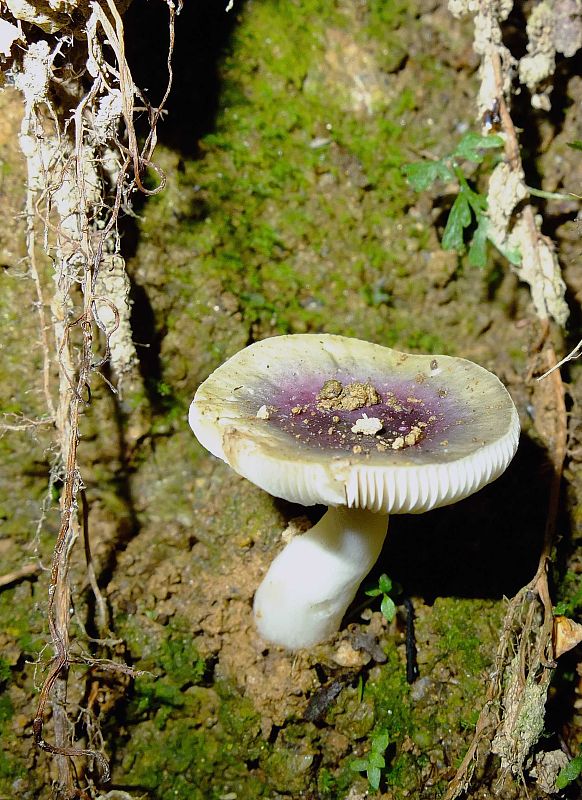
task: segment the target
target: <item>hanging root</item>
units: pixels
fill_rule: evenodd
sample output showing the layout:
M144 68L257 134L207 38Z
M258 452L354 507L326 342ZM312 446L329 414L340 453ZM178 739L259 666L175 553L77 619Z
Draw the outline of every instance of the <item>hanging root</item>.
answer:
M13 79L24 98L24 113L19 140L27 165L26 223L29 270L35 290L43 358L42 381L47 413L44 419L6 421L1 430L19 429L38 424L55 424L59 457L54 472L62 481L59 529L53 551L48 592L47 617L54 655L40 693L33 729L35 742L43 750L56 756L59 795L66 798L81 797L70 758L93 759L100 783L109 780L109 767L105 756L97 750L72 745L74 728L67 711L67 688L73 663L69 634L71 599L69 572L71 554L82 531L80 515L86 523L88 514L78 456L82 414L90 402L92 376L108 361L118 392L123 381L140 382L130 325L129 282L119 250L118 221L122 208L128 208L134 188L150 195L162 190L166 178L152 160L158 122L172 83L171 59L174 45L174 23L181 6L172 0L165 0L169 15L168 84L158 108L153 108L141 97L149 117L149 132L140 147L134 125L134 99L137 92L125 55L123 23L114 0L82 6L86 15L82 30L67 29L70 15L52 11L34 16L27 7L15 28L14 41L30 39L9 64ZM106 604L100 594L90 555L87 524L83 528L89 583L95 594L99 631L108 631ZM44 286L37 260L39 239L54 266L52 289ZM54 743L46 741L43 727L51 705ZM144 187L144 170L151 169L159 180L155 190ZM107 662L109 668L133 675L128 667ZM10 582L27 576L14 574L3 577ZM88 657L80 660L87 665L97 663ZM89 735L89 741L101 741L99 736ZM49 33L42 37L36 24ZM50 322L46 310L50 294ZM55 90L66 84L66 91Z

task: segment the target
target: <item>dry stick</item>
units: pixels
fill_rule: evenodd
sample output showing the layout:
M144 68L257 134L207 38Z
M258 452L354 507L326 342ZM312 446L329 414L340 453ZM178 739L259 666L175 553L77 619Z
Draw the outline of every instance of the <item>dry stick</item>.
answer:
M523 173L520 155L518 140L514 125L505 100L503 89L503 80L501 60L498 50L494 49L491 53L491 57L495 76L497 96L499 107L499 115L501 122L502 129L506 136L504 148L508 162L512 170Z
M536 573L533 579L515 595L509 604L504 620L501 637L495 660L493 673L487 690L485 703L479 717L471 744L447 791L444 800L454 800L468 788L480 745L486 739L491 743L502 722L501 699L503 695L503 680L506 668L512 656L511 646L516 634L514 630L524 604L530 603L528 620L520 625L518 647L521 657L522 688L524 688L527 666L536 663L547 668L553 666L553 615L548 583L548 570L555 533L561 479L567 444L567 419L564 398L564 390L560 374L556 371L547 377L553 381L546 388L551 394L555 410L553 440L547 443L553 467L549 493L544 539ZM493 62L502 128L505 135L505 154L511 168L523 174L517 134L504 97L501 59L498 51L494 50L490 54ZM543 606L543 623L538 635L538 653L534 656L525 652L534 623L534 606L529 602L532 595L537 595ZM555 352L549 340L549 322L542 319L542 330L538 347L542 349L545 343L544 358L549 367L556 363ZM522 211L532 238L534 258L538 259L538 235L532 207L528 203ZM543 682L549 683L549 668ZM538 262L538 275L542 273Z
M0 576L0 589L25 579L28 578L34 577L39 574L42 570L41 566L38 564L29 563L18 569Z
M78 479L77 456L79 416L82 389L88 379L88 373L90 369L90 353L87 346L87 336L84 341L77 391L72 393L69 402L71 434L64 480L61 520L61 524L54 548L49 590L48 619L51 637L55 651L53 664L41 690L37 711L33 724L33 731L36 744L42 749L53 754L67 757L78 756L94 757L99 763L103 781L109 780L109 766L103 755L89 749L53 745L45 741L42 734L46 706L52 690L59 677L67 668L69 663L68 644L68 623L69 597L67 577L70 548L77 534L74 528L74 519L76 512L76 496ZM70 781L67 775L65 785L69 785Z
M543 549L535 579L536 588L544 607L543 633L550 636L553 625L552 606L547 581L547 571L551 549L554 538L561 477L566 453L567 431L567 423L564 402L564 390L560 375L550 385L556 398L556 407L559 412L556 417L556 440L550 448L553 470L553 478L550 488L548 515ZM503 80L500 53L496 51L492 54L499 104L499 111L503 130L506 135L505 152L511 168L523 174L517 134L503 94ZM538 244L540 235L536 226L534 211L531 205L527 204L522 211L533 247L532 252L536 262L536 273L543 277L543 271L540 263ZM557 362L552 345L548 342L549 324L547 319L542 321L542 333L540 339L540 350L547 341L546 355L550 350L554 356L547 369Z
M6 413L3 419L11 418L20 420L18 422L10 423L4 421L0 422L0 435L8 431L15 432L20 432L49 425L53 426L55 421L54 417L49 417L37 419L31 419L22 415Z
M109 766L103 755L90 749L65 746L67 733L65 704L66 700L67 671L69 664L69 639L68 635L69 607L68 567L70 550L77 536L76 509L76 497L79 486L79 476L77 464L77 450L79 438L79 415L83 391L88 387L91 368L92 343L89 281L85 275L84 288L84 300L86 308L84 315L65 327L59 347L59 362L61 373L70 385L61 396L60 420L66 420L62 432L67 438L61 443L67 455L61 510L61 524L54 548L49 588L48 618L51 637L56 652L51 669L42 687L33 727L35 742L40 748L55 755L66 757L59 760L60 783L72 794L72 778L68 758L75 756L94 757L99 763L102 781L106 782L109 778ZM70 371L69 341L70 329L80 322L83 333L83 344L78 379L75 386ZM56 745L45 742L42 733L46 706L54 686L57 703L54 707ZM88 241L86 226L82 225L85 247Z
M553 609L548 586L547 575L556 533L556 526L559 504L561 479L567 451L568 426L565 402L565 390L559 371L554 371L545 381L545 392L553 401L548 407L554 408L552 440L547 442L552 466L552 480L550 486L547 517L542 551L538 571L534 579L536 588L544 607L544 618L542 635L547 643L546 663L553 662L553 648L551 642L554 622ZM545 362L542 371L546 371L552 364L556 363L556 355L552 346L548 341L544 353ZM540 652L540 659L545 655ZM546 439L550 438L546 431ZM549 323L545 324L549 330Z
M534 656L525 657L524 650L534 623L534 607L531 603L531 596L537 594L544 608L544 619L538 638L538 651L535 658L542 667L552 667L553 653L552 644L553 622L552 606L548 589L547 576L555 533L560 491L560 485L567 444L567 417L564 399L564 389L559 372L554 372L549 377L552 381L548 388L555 411L554 418L555 424L553 441L548 443L553 468L550 486L544 538L536 573L532 580L518 592L510 602L505 616L491 679L487 690L485 704L479 716L473 738L466 754L447 790L444 800L454 800L468 788L480 745L485 740L491 742L500 725L501 715L499 703L503 693L503 681L505 669L513 654L512 646L515 636L515 626L519 619L524 604L530 603L528 610L529 620L522 624L519 645L522 656L522 679L525 683L526 662L534 662ZM543 325L541 347L546 344L543 356L545 364L555 363L555 351L547 339L549 327L547 320ZM549 668L545 679L549 681Z

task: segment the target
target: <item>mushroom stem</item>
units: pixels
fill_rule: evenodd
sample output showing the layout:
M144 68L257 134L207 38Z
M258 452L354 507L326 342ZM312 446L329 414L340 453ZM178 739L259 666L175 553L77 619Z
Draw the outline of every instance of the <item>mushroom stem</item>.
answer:
M295 650L319 643L338 630L342 619L360 584L379 556L388 529L388 515L361 509L340 507L329 508L320 521L306 533L295 537L273 561L255 596L254 613L258 631L267 641Z

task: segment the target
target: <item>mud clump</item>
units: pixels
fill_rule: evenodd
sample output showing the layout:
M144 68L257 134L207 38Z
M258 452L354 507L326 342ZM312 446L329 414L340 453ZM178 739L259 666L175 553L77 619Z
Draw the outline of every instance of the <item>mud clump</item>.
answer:
M365 383L355 382L344 385L338 380L332 379L325 382L317 396L317 408L326 411L336 410L347 411L352 411L360 408L373 406L379 404L381 400L379 393L371 383Z

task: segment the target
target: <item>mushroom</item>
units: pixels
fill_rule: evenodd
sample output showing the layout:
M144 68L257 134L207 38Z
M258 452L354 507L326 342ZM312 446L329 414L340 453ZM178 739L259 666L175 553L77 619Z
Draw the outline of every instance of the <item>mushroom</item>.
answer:
M353 338L324 334L298 334L270 338L253 344L231 357L201 384L190 407L189 422L200 442L240 474L276 497L304 505L324 504L330 508L310 530L293 538L271 564L255 595L254 612L257 629L265 640L295 650L319 643L336 631L361 582L379 556L386 535L389 513L419 513L460 500L494 480L506 469L516 451L519 435L518 414L508 392L494 374L468 360L446 356L412 355Z

